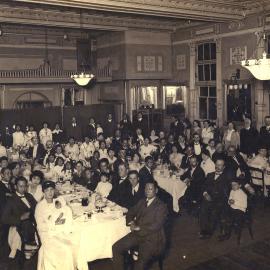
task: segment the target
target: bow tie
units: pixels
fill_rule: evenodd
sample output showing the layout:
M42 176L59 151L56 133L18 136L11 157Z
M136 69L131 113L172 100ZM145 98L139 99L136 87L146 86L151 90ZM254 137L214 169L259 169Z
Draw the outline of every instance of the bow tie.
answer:
M199 145L199 143L197 142L195 142L194 145Z
M223 173L215 173L216 176L219 176Z

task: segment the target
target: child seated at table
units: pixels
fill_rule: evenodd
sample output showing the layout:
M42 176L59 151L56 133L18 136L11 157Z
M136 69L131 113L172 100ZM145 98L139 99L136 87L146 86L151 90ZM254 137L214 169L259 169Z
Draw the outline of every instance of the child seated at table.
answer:
M247 209L247 195L241 188L241 181L240 179L236 179L231 182L231 185L232 189L231 189L228 201L229 206L228 219L228 225L227 232L220 238L221 242L223 240L229 239L231 234L232 228L234 226L236 226L237 230L241 229L244 220L244 216Z
M109 183L109 175L106 173L101 173L100 176L100 180L95 190L95 192L101 195L101 196L106 198L109 194L112 189L112 185L113 184Z

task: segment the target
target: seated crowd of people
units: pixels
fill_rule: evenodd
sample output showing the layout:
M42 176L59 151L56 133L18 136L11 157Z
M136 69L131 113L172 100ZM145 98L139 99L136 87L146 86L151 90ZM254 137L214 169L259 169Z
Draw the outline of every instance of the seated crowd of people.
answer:
M126 114L120 122L116 124L110 113L103 124L96 124L94 118L90 118L87 130L79 130L80 126L75 117L71 120L74 131L64 132L58 123L52 131L46 122L38 133L31 124L24 131L20 125L15 125L13 132L7 131L1 136L0 155L1 180L0 184L1 246L7 246L12 227L19 229L22 242L30 245L37 240L38 230L30 233L30 227L36 226L35 211L44 200L50 201L54 193L43 195L46 189L54 187L53 183L69 181L84 186L119 205L128 209L127 222L133 232L138 234L139 240L129 237L129 244L123 241L114 245L113 250L115 269L121 269L123 262L120 255L134 243L142 245L140 254L149 254L139 258L140 266L136 269L144 269L146 263L153 254L149 252L148 242L142 241L150 229L140 233L140 228L135 221L143 200L146 196L150 201L157 195L159 203L155 203L155 213L160 217L155 221L156 227L151 230L162 230L168 210L172 211L170 195L159 187L155 181L153 171L157 165L167 164L171 171L181 172L181 180L186 183L187 189L181 201L181 207L185 207L189 213L199 210L200 224L200 239L210 238L219 224L222 228L223 232L219 239L224 240L230 237L232 223L241 223L248 207L248 198L255 193L249 169L249 165L265 169L268 164L267 156L270 145L270 117L265 117L265 125L258 132L251 124L250 119L245 119L243 128L238 132L232 123L228 123L227 129L219 128L205 120L202 128L200 121L195 120L192 124L174 117L169 132L152 130L148 132L146 121L140 112L132 123ZM159 244L150 237L153 246ZM156 218L150 214L151 220ZM61 223L61 219L56 221Z

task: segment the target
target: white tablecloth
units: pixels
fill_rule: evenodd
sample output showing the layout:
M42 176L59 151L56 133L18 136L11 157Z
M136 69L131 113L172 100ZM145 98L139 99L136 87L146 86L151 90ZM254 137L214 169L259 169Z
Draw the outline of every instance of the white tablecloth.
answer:
M129 228L125 225L125 216L115 220L111 219L104 219L101 217L93 221L93 217L87 222L80 222L78 221L74 223L74 233L78 234L79 240L79 247L77 261L77 266L79 270L88 270L88 266L87 262L93 261L99 259L108 258L112 258L112 245L117 241L126 235L130 232Z
M173 209L175 212L179 212L179 199L184 195L187 188L186 184L178 178L177 178L174 176L170 177L169 175L162 175L161 176L160 171L154 171L154 178L157 182L160 187L166 191L172 196L173 200Z
M112 258L112 245L130 232L130 228L126 226L125 216L123 214L124 209L114 203L108 202L108 206L104 208L104 212L98 214L94 209L94 196L89 197L89 205L85 207L81 206L81 203L71 201L75 199L79 200L86 195L88 191L82 187L77 186L77 190L76 194L66 194L62 196L69 202L73 212L76 217L73 221L72 235L74 243L78 249L76 252L76 261L78 270L88 270L88 262L99 259L108 258ZM87 213L90 213L91 211L92 215L88 217ZM68 191L68 188L64 189Z

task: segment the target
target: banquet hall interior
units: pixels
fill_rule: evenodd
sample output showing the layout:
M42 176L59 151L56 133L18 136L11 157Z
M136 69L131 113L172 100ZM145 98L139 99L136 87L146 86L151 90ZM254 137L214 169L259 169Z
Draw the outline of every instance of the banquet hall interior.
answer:
M270 169L270 0L27 0L0 0L0 270L230 270L270 270L270 205L269 201Z

